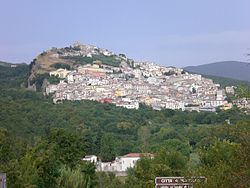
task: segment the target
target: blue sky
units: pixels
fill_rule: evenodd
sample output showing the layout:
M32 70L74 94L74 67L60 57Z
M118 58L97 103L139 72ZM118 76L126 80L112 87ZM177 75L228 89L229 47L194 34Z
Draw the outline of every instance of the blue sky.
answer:
M233 60L246 61L247 57L243 55L250 51L250 0L187 0L189 1L178 0L87 0L0 0L0 60L12 62L24 62L28 63L37 55L44 50L54 47L63 47L68 46L77 41L108 49L116 53L124 53L129 57L141 61L152 61L158 64L178 66L179 67L202 64L225 60Z

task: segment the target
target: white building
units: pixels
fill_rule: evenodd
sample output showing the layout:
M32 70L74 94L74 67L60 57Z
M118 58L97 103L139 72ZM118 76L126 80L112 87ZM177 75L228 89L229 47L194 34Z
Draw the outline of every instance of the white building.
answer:
M153 158L153 155L148 153L143 154L141 153L130 153L128 154L123 156L117 157L116 158L114 161L110 162L102 162L98 163L97 167L97 171L112 172L118 173L121 172L125 172L129 169L127 168L133 168L136 164L137 161L143 156Z
M177 109L181 109L183 112L185 110L185 106L184 102L171 100L169 100L165 102L165 108L170 109L176 110Z
M56 70L49 73L50 76L58 76L60 78L66 78L67 76L71 71L69 71L65 69L60 68Z
M97 163L97 156L93 155L88 155L83 158L81 159L84 161L92 162L93 163Z
M118 157L117 157L115 161L116 163L116 171L125 171L129 168L133 168L138 160L140 159L140 155L142 154L139 153L131 153L124 156Z
M139 102L135 101L130 101L132 102L124 102L116 103L116 106L123 107L129 109L139 109Z
M140 78L142 74L140 69L135 69L134 68L133 73L135 77L136 78Z
M225 87L225 89L226 93L233 94L235 93L235 86L229 86Z
M216 100L220 101L223 100L224 100L224 95L223 90L218 90L216 93Z
M51 93L56 92L58 90L57 85L51 85L53 84L47 86L49 87L46 87L46 93L47 95Z

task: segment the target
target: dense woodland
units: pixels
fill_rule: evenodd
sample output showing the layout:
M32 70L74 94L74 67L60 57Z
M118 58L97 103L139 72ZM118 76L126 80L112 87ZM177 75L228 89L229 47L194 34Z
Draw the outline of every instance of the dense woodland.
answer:
M230 187L250 187L250 116L244 114L236 108L225 112L219 110L215 113L203 112L184 112L165 109L160 111L156 111L143 105L137 110L130 110L112 105L88 101L64 102L60 104L54 105L50 97L45 97L39 92L33 92L19 86L27 77L28 71L27 66L18 69L0 66L2 70L0 79L0 172L7 172L7 182L9 188L51 188L61 187L70 188L91 187L116 188L134 188L154 187L154 180L156 176L203 176L207 177L207 183L195 187L209 187L213 188ZM96 173L94 164L81 161L81 157L90 154L96 155L103 161L111 161L117 156L126 154L131 152L152 153L156 156L152 159L144 157L138 162L135 168L128 170L128 176L124 179L116 177L111 173Z

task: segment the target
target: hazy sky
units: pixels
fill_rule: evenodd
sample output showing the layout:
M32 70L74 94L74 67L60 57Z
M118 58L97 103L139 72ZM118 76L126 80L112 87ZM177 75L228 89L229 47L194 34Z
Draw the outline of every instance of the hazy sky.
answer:
M108 49L116 53L125 53L128 57L138 60L152 61L159 64L166 65L172 65L180 67L190 65L204 64L224 60L236 60L245 61L248 59L243 55L250 51L250 0L87 0L0 0L0 60L12 62L24 62L29 63L33 58L44 50L54 47L63 47L68 46L77 41L84 43L93 44L99 47Z

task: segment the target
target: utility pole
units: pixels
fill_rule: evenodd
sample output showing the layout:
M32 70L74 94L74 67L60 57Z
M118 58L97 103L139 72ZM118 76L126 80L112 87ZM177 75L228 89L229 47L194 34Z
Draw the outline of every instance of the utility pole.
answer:
M5 173L1 173L0 171L0 188L7 188L6 181L6 174Z

